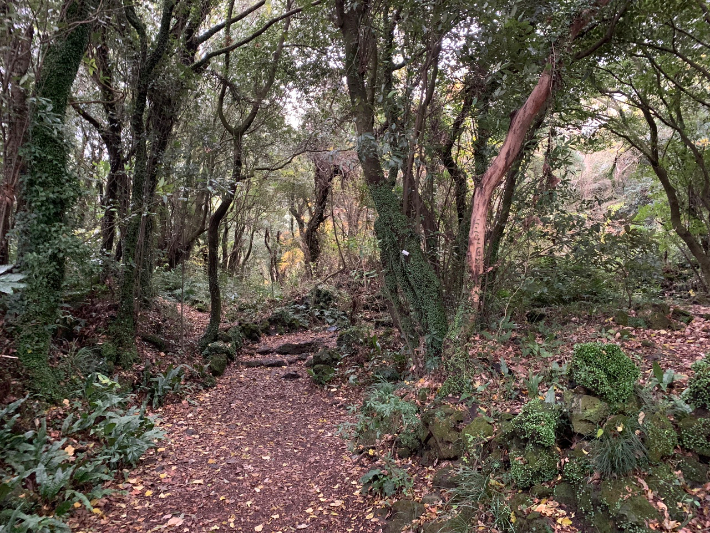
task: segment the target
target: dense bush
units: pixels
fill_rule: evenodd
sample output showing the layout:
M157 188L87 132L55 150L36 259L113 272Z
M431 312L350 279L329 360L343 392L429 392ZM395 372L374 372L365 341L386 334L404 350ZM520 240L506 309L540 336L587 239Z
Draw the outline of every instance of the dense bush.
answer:
M575 345L571 369L571 376L576 382L590 390L594 394L611 403L624 402L632 394L634 386L640 376L640 372L634 364L623 352L617 344L586 343Z
M529 402L524 406L519 415L514 418L513 425L516 431L522 438L526 439L532 444L547 447L555 446L555 433L559 418L559 414L552 405L546 404L537 398Z
M697 408L701 408L710 409L710 357L707 356L703 359L695 362L691 367L694 372L693 376L689 381L687 392L688 402Z

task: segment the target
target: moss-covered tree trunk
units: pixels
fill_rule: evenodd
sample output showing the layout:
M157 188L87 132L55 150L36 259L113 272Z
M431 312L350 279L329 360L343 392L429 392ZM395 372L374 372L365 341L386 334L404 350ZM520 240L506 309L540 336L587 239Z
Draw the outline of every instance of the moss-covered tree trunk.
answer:
M20 268L26 276L27 287L22 291L22 304L16 345L19 358L32 377L32 386L39 392L49 397L57 394L57 380L48 364L49 347L60 301L65 271L65 260L71 241L71 230L66 223L66 215L78 195L78 182L67 170L68 151L63 132L63 122L70 92L89 41L91 26L91 12L97 4L96 0L68 1L64 23L68 29L60 33L47 50L41 72L36 84L36 103L32 111L28 147L28 172L20 181L20 192L26 211L21 215L19 238Z
M149 89L154 80L156 68L168 50L170 24L175 4L175 0L165 0L158 34L152 50L148 52L148 38L145 25L139 18L132 5L125 5L126 18L139 36L141 51L141 62L134 95L131 122L135 147L134 167L130 209L130 215L122 250L124 261L118 316L112 326L112 336L117 346L118 363L125 367L130 366L135 358L136 313L139 302L140 274L147 231L150 202L154 188L150 182L148 148L145 119Z
M367 87L365 80L369 70L377 69L379 65L369 65L361 46L361 29L367 25L368 7L365 3L349 3L344 0L336 0L337 23L343 38L345 53L345 73L358 135L358 155L378 216L375 226L387 289L398 311L404 313L398 320L406 331L410 315L418 326L420 341L424 344L429 355L439 354L448 327L439 280L423 252L421 240L411 222L401 211L400 202L393 190L392 181L386 178L379 156L377 142L374 133L374 87Z

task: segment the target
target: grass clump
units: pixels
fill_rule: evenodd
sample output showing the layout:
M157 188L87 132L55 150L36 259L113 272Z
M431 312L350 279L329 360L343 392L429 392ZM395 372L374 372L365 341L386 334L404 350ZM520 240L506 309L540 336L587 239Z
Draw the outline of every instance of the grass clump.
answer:
M607 428L593 444L592 449L592 463L596 471L600 473L602 478L607 479L612 477L625 475L647 463L647 449L632 424L625 425L622 421L618 422L607 423ZM629 421L624 416L623 421Z
M629 357L625 355L619 346L614 344L589 343L575 345L571 369L572 378L578 383L609 403L621 403L628 399L632 393L635 384L640 376L639 370Z
M538 399L536 399L527 403L520 412L513 420L513 424L514 428L520 437L527 439L529 443L545 447L552 447L555 443L555 434L559 418L559 413L555 410L553 406L547 404Z
M701 408L710 409L710 358L707 354L703 359L695 362L691 367L694 372L693 376L689 381L687 392L688 402L697 408Z

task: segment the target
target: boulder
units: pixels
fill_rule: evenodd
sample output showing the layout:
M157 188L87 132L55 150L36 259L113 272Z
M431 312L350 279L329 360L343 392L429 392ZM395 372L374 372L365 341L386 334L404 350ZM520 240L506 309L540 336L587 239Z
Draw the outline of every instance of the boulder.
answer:
M702 418L690 415L683 418L678 423L681 444L685 449L706 457L710 457L710 418Z
M384 533L399 533L405 529L410 523L423 515L425 511L424 505L418 502L411 500L400 500L391 505L391 515L386 525L383 529Z
M312 365L324 365L335 366L341 359L340 354L335 350L327 348L323 348L313 355Z
M702 463L693 457L682 457L678 463L678 467L681 471L685 480L691 487L695 487L703 485L710 480L710 466Z
M233 361L237 353L231 345L221 341L216 341L208 345L202 353L202 354L206 359L215 355L224 355L228 360Z
M614 321L617 325L622 326L630 326L629 322L630 318L629 314L625 311L619 309L614 315Z
M571 391L566 391L563 398L572 426L573 431L581 435L588 436L594 435L603 422L609 415L611 411L609 404L594 396L575 393Z
M278 346L273 350L278 354L283 355L295 355L314 352L322 346L318 341L306 341L308 342L296 343L285 343Z
M334 377L336 370L331 366L322 364L318 364L313 366L309 373L314 382L320 385L324 385L330 381Z
M661 303L652 303L643 305L638 311L636 315L645 322L648 328L656 330L665 330L670 329L671 321L668 317L670 313L670 308L667 304Z
M570 482L562 482L555 486L553 496L556 501L563 505L569 510L576 511L576 491Z
M453 466L447 466L437 470L432 479L432 484L434 488L443 489L451 489L457 487L456 470Z
M239 326L241 334L243 338L253 342L257 342L261 338L262 334L262 330L259 324L255 322L246 322Z
M478 416L462 430L461 435L465 446L471 443L487 439L493 436L494 432L493 426L484 417Z
M422 421L431 435L430 441L432 454L440 460L452 459L456 459L460 456L462 449L462 443L457 426L465 419L466 415L464 411L448 406L443 406L425 411L422 415Z
M217 377L223 375L226 369L228 362L228 358L223 354L215 354L210 357L209 362L209 368L212 375Z

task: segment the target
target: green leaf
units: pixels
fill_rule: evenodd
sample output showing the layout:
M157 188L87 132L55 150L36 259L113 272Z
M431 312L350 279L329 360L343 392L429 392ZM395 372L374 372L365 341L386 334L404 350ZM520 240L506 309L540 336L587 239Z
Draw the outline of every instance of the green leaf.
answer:
M652 367L654 376L657 380L659 383L663 383L664 374L658 362L654 362Z

